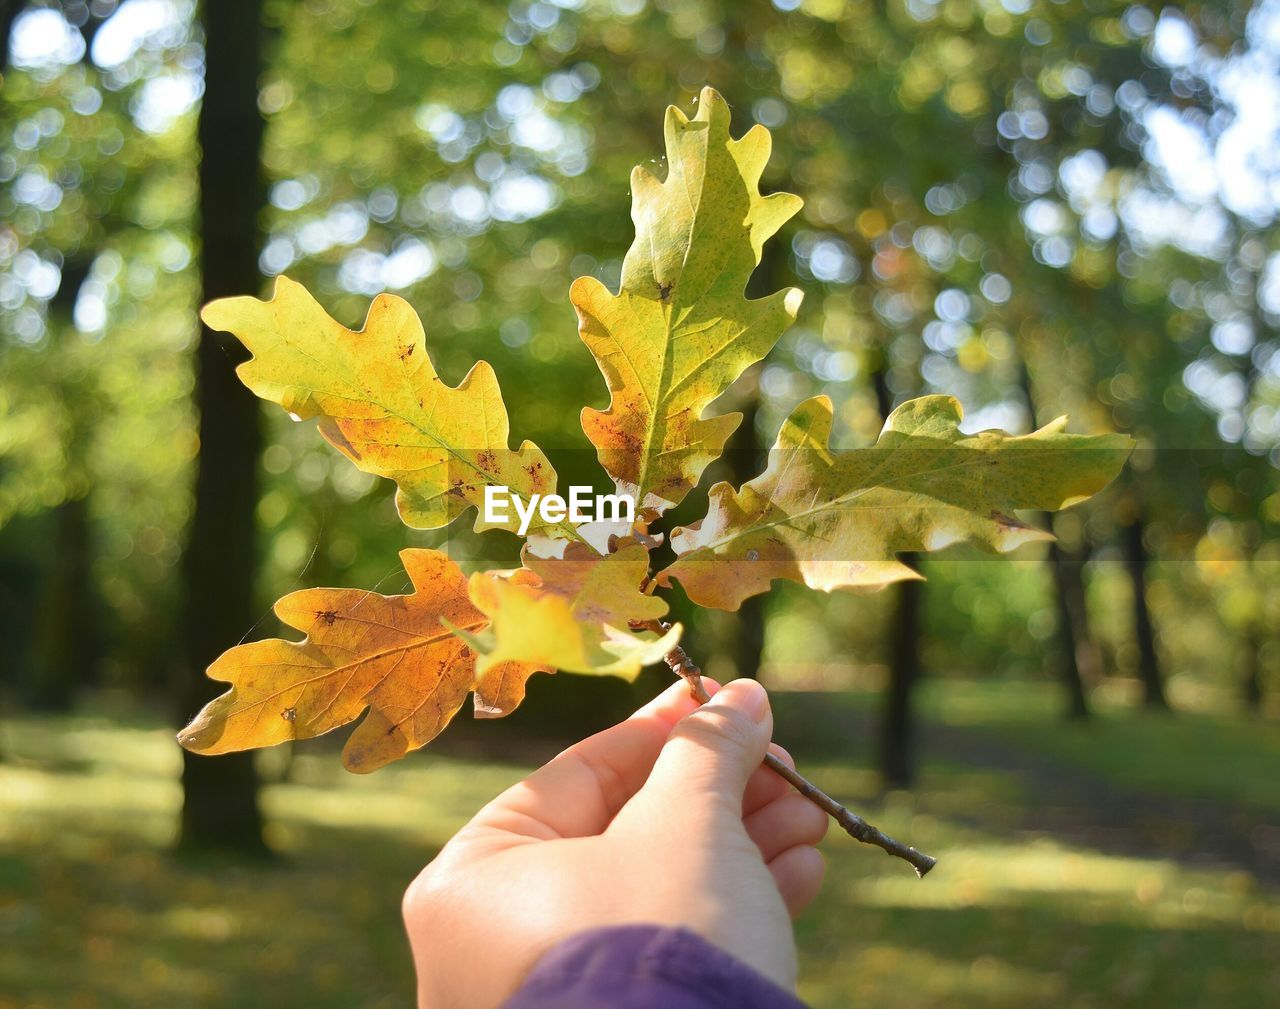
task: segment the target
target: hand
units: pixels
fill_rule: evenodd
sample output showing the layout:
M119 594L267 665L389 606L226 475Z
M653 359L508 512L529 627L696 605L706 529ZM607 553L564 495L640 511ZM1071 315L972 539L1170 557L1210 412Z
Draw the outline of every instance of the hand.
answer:
M483 808L420 874L404 896L404 916L414 956L422 1009L494 1008L510 995L541 955L570 935L601 926L647 923L690 928L789 990L795 986L797 963L790 918L817 896L825 865L814 845L825 835L828 817L761 764L772 732L772 716L765 690L752 680L737 680L720 689L704 678L713 699L699 708L680 681L624 722L574 745Z

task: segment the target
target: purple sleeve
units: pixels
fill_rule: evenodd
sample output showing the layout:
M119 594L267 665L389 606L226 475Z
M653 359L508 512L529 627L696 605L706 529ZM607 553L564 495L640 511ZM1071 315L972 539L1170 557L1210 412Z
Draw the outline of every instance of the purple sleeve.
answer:
M689 930L648 925L594 929L560 942L538 961L519 990L504 1004L503 1009L805 1009L803 1002L742 962Z

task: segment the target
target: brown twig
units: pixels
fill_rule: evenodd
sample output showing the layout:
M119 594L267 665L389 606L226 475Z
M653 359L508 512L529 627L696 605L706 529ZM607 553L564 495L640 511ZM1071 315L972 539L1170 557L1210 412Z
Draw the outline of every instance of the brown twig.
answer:
M763 763L782 777L802 795L830 815L851 837L860 842L877 846L889 854L907 861L921 878L935 866L936 859L890 837L841 804L773 754L767 752ZM702 683L700 667L692 661L683 648L677 645L664 655L664 660L674 674L684 679L692 696L701 704L711 699ZM635 623L634 627L652 630L660 634L670 629L670 623L661 619Z
M910 863L921 878L936 865L936 859L892 838L845 807L771 753L767 753L763 762L790 783L798 792L824 810L851 836L860 842L877 846L886 852Z

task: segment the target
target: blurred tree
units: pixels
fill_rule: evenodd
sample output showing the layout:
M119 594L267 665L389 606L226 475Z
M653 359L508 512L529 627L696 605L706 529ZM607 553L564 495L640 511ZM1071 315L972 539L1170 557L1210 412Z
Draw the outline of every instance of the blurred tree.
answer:
M62 453L69 494L52 509L53 531L44 589L36 610L32 678L25 695L31 705L48 709L69 709L78 689L95 682L101 655L99 607L92 571L94 549L89 496L91 492L88 457L94 422L99 414L94 390L75 382L62 381L53 390L64 406L65 420ZM68 355L64 342L76 339L73 317L74 308L92 261L92 252L80 248L63 267L57 292L50 299L45 322L51 336L49 354Z
M889 644L889 673L881 717L877 750L882 784L889 788L909 788L914 783L916 773L913 695L924 670L921 654L923 630L921 617L924 588L923 580L907 580L890 587L894 600L887 637ZM882 365L874 371L872 378L877 407L883 425L895 405L885 369ZM903 554L900 559L909 567L920 570L920 558L914 554Z
M754 596L744 600L734 615L724 636L735 677L759 678L766 636L767 596ZM751 383L746 401L740 405L743 420L726 445L728 479L736 488L757 475L764 469L766 454L763 448L757 423L759 411L759 395L757 383Z
M1148 709L1163 710L1169 707L1159 658L1156 648L1156 637L1151 618L1148 597L1149 556L1145 540L1146 522L1142 512L1136 512L1123 527L1123 544L1126 565L1131 579L1134 621L1134 633L1139 653L1139 677L1142 684L1144 703Z
M1048 546L1048 562L1053 575L1056 600L1056 625L1058 637L1060 673L1067 696L1066 717L1078 720L1087 719L1091 713L1088 702L1085 669L1089 671L1089 679L1096 680L1100 667L1090 629L1083 581L1081 547L1075 544L1063 544L1062 529L1068 522L1055 522L1053 516L1041 514L1038 524L1054 532L1056 537ZM1022 359L1019 368L1019 377L1029 415L1036 424L1044 420L1037 409L1026 364Z
M1170 416L1170 389L1181 389L1189 348L1167 285L1171 273L1205 271L1214 253L1202 244L1213 217L1202 212L1180 235L1160 226L1153 215L1183 212L1183 196L1165 181L1159 150L1170 141L1163 112L1176 107L1190 130L1234 119L1214 78L1241 37L1247 8L1198 7L1157 17L1141 6L1034 4L1018 10L1004 5L910 3L872 11L863 5L803 5L792 19L813 13L807 32L790 36L783 76L783 88L834 123L818 179L801 165L811 202L825 208L827 239L812 241L822 273L850 275L870 287L871 326L862 326L865 355L875 362L886 326L900 349L915 326L923 329L924 357L898 353L898 381L918 359L928 388L952 392L983 408L981 420L1017 427L1015 348L1035 333L1040 349L1027 358L1059 413L1068 408L1077 424L1135 429L1156 447L1214 440L1201 410ZM1129 551L1136 667L1154 704L1163 695L1153 614L1146 604L1147 556L1135 549L1146 537L1127 535L1117 541ZM1141 495L1129 512L1166 522L1203 511L1184 497L1199 489L1184 471L1169 465L1131 485ZM1079 557L1055 566L1063 625L1092 652L1075 579ZM852 46L865 60L846 60L839 86L813 68L837 66ZM850 251L862 259L865 238L870 271L847 262ZM1064 665L1077 711L1080 680ZM1177 243L1187 243L1192 255L1160 254Z
M24 0L1 0L0 5L0 48L0 75L8 70L9 63L10 41L14 25L26 4Z
M68 708L78 689L94 683L101 663L100 603L91 568L96 554L90 497L93 487L90 456L95 426L103 411L100 393L73 362L79 341L74 322L75 308L103 240L119 226L108 206L100 205L89 211L93 226L67 229L65 219L42 233L33 229L27 236L32 248L56 263L57 283L46 297L42 326L48 342L42 353L56 364L44 374L50 386L44 392L59 415L54 433L58 441L60 499L53 507L45 580L34 604L30 671L22 684L25 701L41 708ZM0 9L0 74L8 69L11 37L17 20L29 8L57 11L68 25L79 29L80 44L77 70L92 77L89 49L96 31L115 6L114 2L97 3L93 12L87 4L70 2L51 6L12 2ZM65 102L54 99L39 112L50 124L63 121ZM83 176L83 166L63 160L60 180L72 177L67 168ZM5 104L11 113L23 108L21 100ZM48 152L55 165L60 159L57 152Z
M195 500L183 562L185 609L176 651L184 657L179 704L187 716L220 691L204 675L205 667L232 642L243 639L253 624L258 453L261 444L258 401L237 379L234 367L248 356L238 341L204 328L198 345L195 400L199 414L200 452L195 473ZM260 163L263 122L257 105L263 28L259 0L227 0L202 7L205 36L205 86L199 117L202 300L245 294L258 288L259 216L266 198ZM253 753L236 753L212 761L183 751L182 846L221 847L253 852L264 848Z

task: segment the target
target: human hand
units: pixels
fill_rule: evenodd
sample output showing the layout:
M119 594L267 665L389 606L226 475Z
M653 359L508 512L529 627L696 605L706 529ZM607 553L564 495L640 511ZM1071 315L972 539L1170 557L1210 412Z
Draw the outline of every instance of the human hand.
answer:
M790 919L818 894L825 865L814 845L826 834L828 817L760 763L767 748L789 763L785 750L770 746L772 715L764 688L747 679L720 687L704 678L713 699L699 707L679 681L627 720L573 746L484 807L408 887L403 908L417 973L421 1009L487 1009L509 997L542 954L573 934L603 926L644 923L688 927L787 989L795 987L797 963Z

